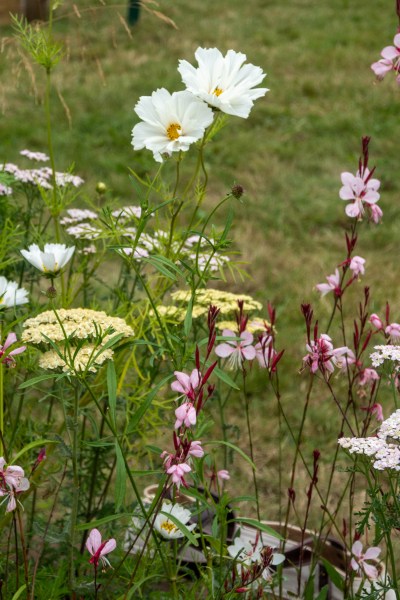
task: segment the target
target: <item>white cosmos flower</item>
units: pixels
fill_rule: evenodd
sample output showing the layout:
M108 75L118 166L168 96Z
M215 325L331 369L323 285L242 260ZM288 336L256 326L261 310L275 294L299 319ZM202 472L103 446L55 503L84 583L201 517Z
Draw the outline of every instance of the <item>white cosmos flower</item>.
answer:
M55 275L70 261L76 246L68 247L64 244L44 244L44 251L41 251L37 244L33 244L29 246L28 250L21 250L21 253L28 262L44 273L51 275Z
M157 89L151 96L142 96L136 105L134 110L143 121L134 126L132 133L132 144L135 150L146 148L153 151L155 161L162 162L162 154L169 154L178 151L187 151L190 145L202 137L206 128L213 122L213 112L206 104L187 91L174 92L170 94L165 88Z
M0 310L4 308L8 308L27 303L28 301L28 291L23 288L18 288L18 284L16 282L8 281L4 276L0 276Z
M160 513L167 513L173 516L181 523L186 526L188 530L192 531L196 525L195 523L188 525L187 524L191 517L191 512L179 504L174 504L163 502L161 511L157 516L154 525L155 529L166 539L174 539L184 537L184 535L180 529L165 515Z
M185 60L180 60L178 69L188 90L209 104L228 114L244 118L248 118L254 100L265 95L268 90L267 88L254 88L264 79L265 75L260 67L249 64L243 65L246 59L246 55L230 49L225 56L216 48L198 48L195 53L198 63L197 69Z

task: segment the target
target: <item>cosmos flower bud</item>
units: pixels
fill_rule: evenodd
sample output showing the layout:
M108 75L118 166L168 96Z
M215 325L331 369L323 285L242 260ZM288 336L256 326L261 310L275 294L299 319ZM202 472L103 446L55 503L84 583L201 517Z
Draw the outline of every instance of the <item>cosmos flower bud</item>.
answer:
M244 192L244 188L239 184L234 184L236 185L233 185L231 192L233 196L237 199L240 199L242 196Z

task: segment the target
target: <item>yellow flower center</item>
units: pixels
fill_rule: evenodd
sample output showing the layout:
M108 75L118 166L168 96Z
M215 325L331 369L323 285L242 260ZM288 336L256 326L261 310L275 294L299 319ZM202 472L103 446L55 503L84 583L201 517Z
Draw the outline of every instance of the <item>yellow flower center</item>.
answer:
M181 125L177 123L173 123L168 126L167 131L167 135L170 140L175 140L179 138L182 132Z
M172 523L168 520L166 520L161 524L161 528L165 530L169 533L171 533L177 530L177 527Z
M223 90L217 86L214 90L213 93L214 95L218 97L222 94Z

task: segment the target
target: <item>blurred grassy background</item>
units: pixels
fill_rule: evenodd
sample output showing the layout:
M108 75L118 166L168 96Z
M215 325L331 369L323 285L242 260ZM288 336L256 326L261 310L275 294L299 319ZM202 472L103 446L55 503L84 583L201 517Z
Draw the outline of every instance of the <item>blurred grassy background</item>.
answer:
M362 135L371 135L371 165L377 165L376 176L382 181L381 206L385 215L381 226L362 225L358 253L367 259L367 274L349 293L350 303L356 307L364 285L372 285L372 310L381 313L387 298L392 302L393 320L400 320L400 292L398 282L400 183L398 175L399 90L392 76L379 85L370 68L384 46L391 44L397 25L393 0L378 0L366 4L363 0L227 0L161 1L159 9L176 23L177 29L148 11L143 11L138 25L129 29L126 24L127 3L81 0L75 3L67 1L57 13L55 35L65 46L65 57L54 73L55 90L53 101L57 168L66 169L74 162L76 172L87 180L85 194L94 199L96 181L104 181L123 204L136 202L127 169L154 172L154 163L150 152L134 153L129 142L136 117L132 110L139 97L163 86L171 91L183 88L176 68L179 57L192 61L197 46L217 47L224 52L230 48L246 53L249 61L262 67L268 75L264 83L271 91L256 103L248 121L232 118L209 149L210 204L237 181L246 189L245 204L237 205L234 236L251 277L243 283L230 284L230 290L251 293L265 304L268 298L278 309L279 348L286 348L282 371L283 402L294 423L299 419L307 380L298 373L304 351L304 332L299 303L309 301L315 303L323 331L331 306L331 298L321 301L312 286L323 281L345 257L343 232L348 223L339 194L341 171L356 171ZM13 40L10 25L3 24L0 63L0 161L18 162L20 149L47 150L43 110L44 76L26 59ZM263 479L262 490L270 508L275 507L277 475L276 405L271 393L266 394L261 379L253 385L254 413L267 416L256 425L257 462ZM323 391L312 399L309 452L316 446L328 450L321 457L328 465L338 432ZM244 429L239 411L232 411L232 422ZM284 436L283 448L292 446L288 436Z

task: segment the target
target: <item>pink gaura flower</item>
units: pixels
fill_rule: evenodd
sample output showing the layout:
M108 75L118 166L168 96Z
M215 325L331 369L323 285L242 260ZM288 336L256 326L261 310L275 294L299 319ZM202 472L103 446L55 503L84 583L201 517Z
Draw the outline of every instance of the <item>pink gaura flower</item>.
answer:
M167 471L168 474L172 475L172 480L179 490L181 484L187 487L186 482L184 478L186 473L191 472L191 467L184 462L182 463L173 465L168 468Z
M400 324L396 323L391 323L386 327L385 332L388 336L390 336L391 341L396 342L400 341Z
M218 471L217 472L217 477L220 482L224 480L228 480L230 479L230 475L228 470L223 469Z
M29 489L30 485L29 481L24 475L24 470L20 467L16 465L10 465L5 468L6 463L4 458L0 457L0 497L8 498L8 502L6 512L10 512L16 509L17 503L17 494L21 493Z
M306 346L308 354L303 357L304 366L309 366L312 373L316 373L320 369L326 378L333 371L335 366L342 370L346 370L348 364L352 364L355 360L354 354L348 347L342 347L334 349L331 338L326 334L321 334L321 336L315 340L310 341Z
M369 320L370 322L376 329L381 330L385 327L384 326L383 322L377 314L373 313L370 317Z
M366 368L361 371L358 383L359 383L360 386L364 386L380 379L380 377L376 370L372 368Z
M172 390L186 396L190 400L195 400L195 390L199 385L201 381L201 375L198 369L194 369L190 375L190 376L183 372L175 371L174 374L176 378L176 381L172 382L171 387Z
M271 344L273 340L272 335L264 334L261 339L255 346L256 356L258 363L261 368L269 368L270 364L276 355L276 351L272 348Z
M362 276L365 272L365 259L359 256L354 256L351 260L349 266L350 270L353 272L353 276L356 277L361 274Z
M239 340L229 340L225 343L219 344L215 349L215 353L222 358L229 358L228 365L229 369L241 369L244 360L253 360L256 356L256 349L252 346L253 340L253 335L247 331L243 331L238 337L232 330L224 329L222 333L223 337L232 338L239 337Z
M356 359L353 351L346 347L342 347L333 350L332 363L342 372L346 372L349 366L355 363Z
M15 361L13 357L25 351L27 346L21 346L10 351L8 351L10 346L14 345L17 341L17 337L15 333L12 332L8 334L3 346L0 345L0 361L4 364L9 367L15 365Z
M204 455L204 451L201 445L201 441L197 440L190 442L190 446L189 449L188 454L197 458L202 458Z
M382 221L383 212L380 207L376 204L371 204L370 207L370 217L372 221L376 224L380 223L381 219Z
M86 547L90 554L91 554L91 558L89 559L89 563L93 564L96 571L100 560L102 563L104 569L107 566L111 566L107 558L105 558L105 555L113 551L116 547L116 540L113 538L106 540L102 543L102 537L100 532L95 528L90 531L88 538L86 542Z
M383 410L381 404L375 402L372 406L368 407L361 407L361 410L363 410L368 412L376 416L376 420L382 422L384 419Z
M336 269L334 274L330 275L326 277L328 283L322 283L315 286L318 291L320 292L322 297L331 291L334 292L335 296L340 297L342 292L340 286L340 274L338 269Z
M363 549L362 543L358 540L353 544L351 552L353 556L351 560L351 565L352 569L359 572L364 570L364 574L370 579L377 579L378 575L378 571L376 567L364 561L377 559L381 551L380 547L369 547L364 554Z
M175 429L179 428L183 425L188 428L196 424L196 410L191 402L185 402L175 410L176 421L175 424Z
M369 168L364 168L361 173L358 170L356 176L348 172L341 173L341 180L343 185L339 193L340 199L351 202L346 206L345 211L348 216L354 218L361 220L365 212L366 207L370 209L379 200L380 196L378 192L380 185L380 181L376 179L371 178Z
M387 73L393 70L398 73L396 80L400 85L400 33L397 33L394 38L394 46L388 46L383 49L381 53L382 59L372 64L371 67L378 79L382 80Z

